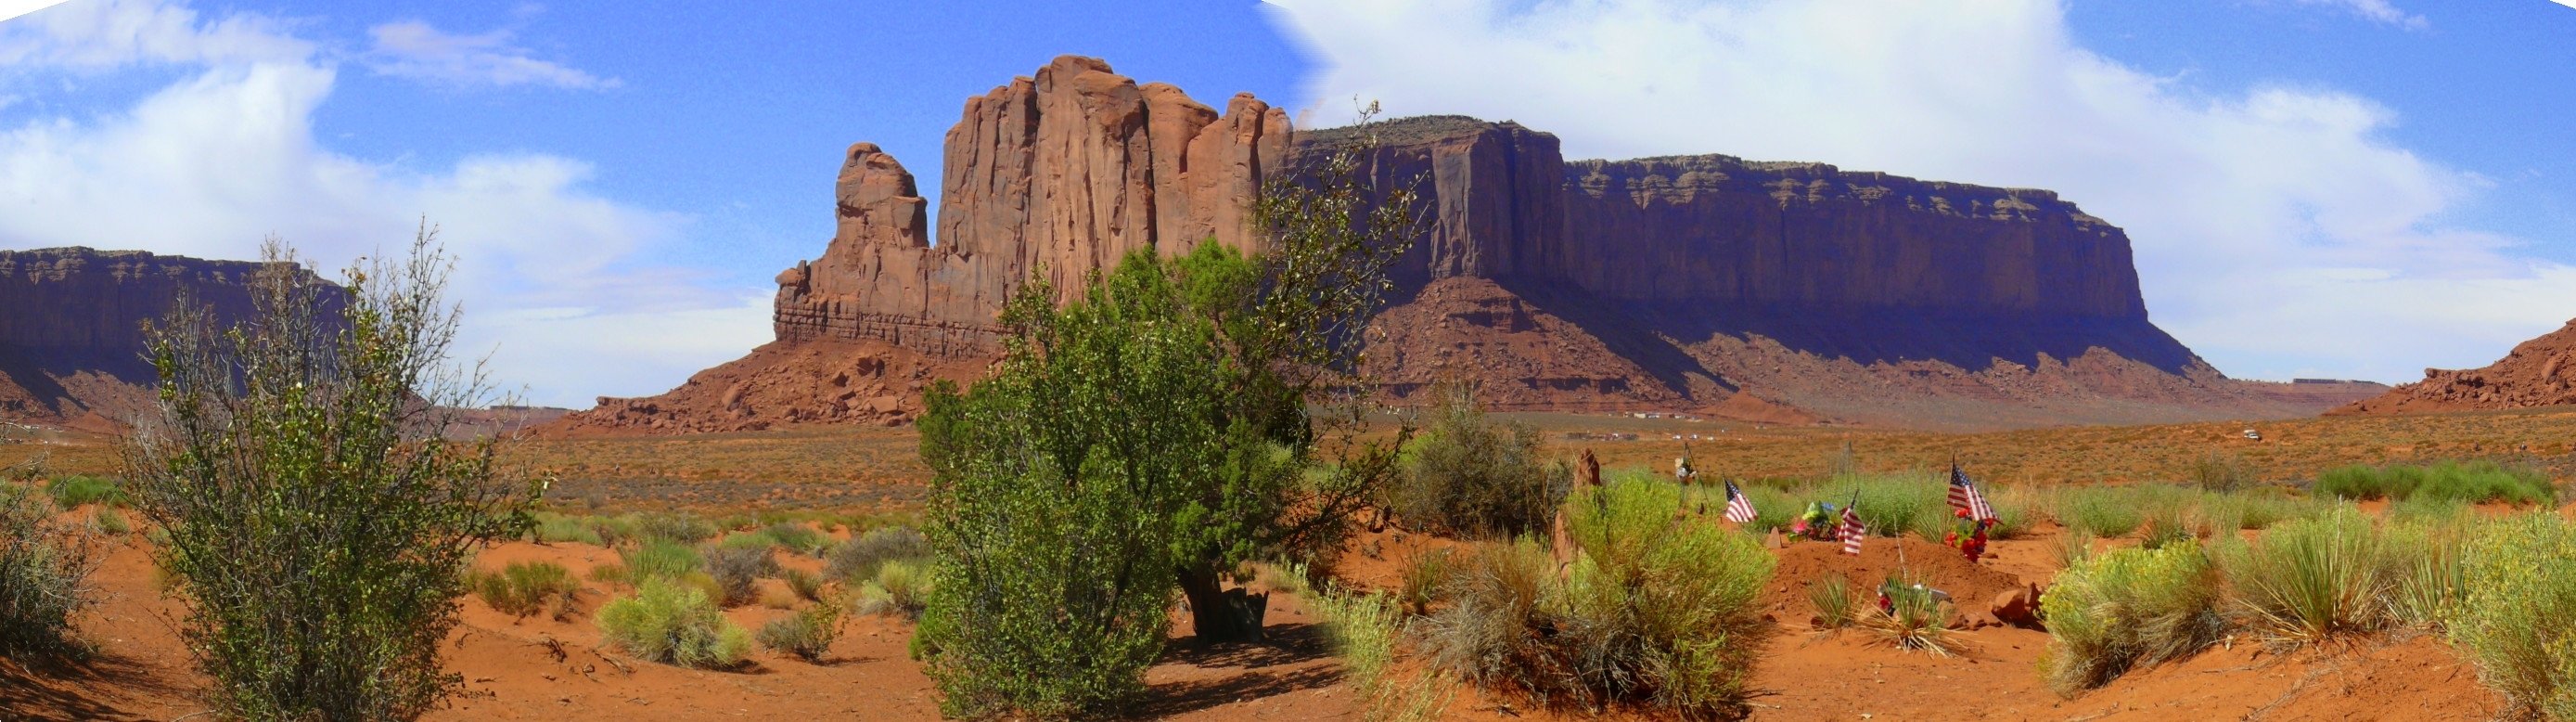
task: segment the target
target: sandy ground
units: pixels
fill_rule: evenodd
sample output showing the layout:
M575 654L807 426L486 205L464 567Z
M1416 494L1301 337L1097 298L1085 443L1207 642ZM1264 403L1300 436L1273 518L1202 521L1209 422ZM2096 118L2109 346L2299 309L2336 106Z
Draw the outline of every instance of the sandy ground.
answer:
M1865 580L1894 564L1894 542L1874 539L1867 554L1848 558L1812 542L1783 548L1781 573L1764 597L1781 629L1753 677L1755 719L2000 720L2482 720L2496 717L2503 704L2444 643L2418 634L2279 655L2242 642L2161 667L2137 672L2071 701L2042 688L2034 668L2048 641L2044 632L2000 626L1961 632L1962 652L1949 658L1895 650L1856 632L1812 633L1799 589L1829 573ZM938 704L933 684L906 654L909 624L887 618L858 617L819 665L760 651L739 671L699 671L643 662L601 647L589 613L616 590L593 581L568 619L510 619L469 598L448 653L449 668L466 679L465 693L429 720L674 720L937 719ZM30 668L0 661L0 720L169 720L201 712L201 679L191 669L172 622L177 606L156 592L147 553L128 535L95 578L107 600L82 619L81 630L103 650L87 664ZM1139 718L1191 720L1360 720L1355 693L1328 652L1322 630L1293 595L1273 595L1268 642L1207 647L1179 639L1147 676L1151 691L1133 712ZM1998 589L2054 574L2053 528L2032 538L2000 542L1984 564L1934 559L1940 547L1917 541L1907 547L1907 567L1961 591ZM1453 540L1392 532L1363 538L1341 573L1361 585L1392 585L1404 561L1428 549L1457 546ZM486 552L480 567L538 558L564 564L579 576L616 555L597 546L512 543ZM1446 716L1458 719L1578 719L1595 715L1533 711L1524 704L1463 691ZM789 612L755 604L727 612L748 629Z

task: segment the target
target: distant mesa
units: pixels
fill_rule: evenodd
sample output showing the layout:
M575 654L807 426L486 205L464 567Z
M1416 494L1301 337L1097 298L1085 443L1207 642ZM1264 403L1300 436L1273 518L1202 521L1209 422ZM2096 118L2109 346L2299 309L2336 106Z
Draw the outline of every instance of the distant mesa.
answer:
M115 431L152 408L156 375L145 357L144 323L167 315L184 293L207 306L218 324L231 324L250 313L250 281L261 262L199 259L137 251L108 251L73 247L0 252L0 419L68 426L96 431Z
M2576 319L2558 329L2515 346L2505 357L2488 366L2470 370L2426 369L2424 380L2399 386L2380 395L2334 409L2331 414L2377 414L2520 409L2576 405Z
M1509 123L1440 115L1384 122L1366 169L1383 187L1417 177L1428 228L1404 253L1371 370L1399 404L1448 379L1477 380L1498 409L1589 411L1672 409L1778 423L1826 421L1941 429L2299 417L2380 392L2378 384L2275 384L2230 380L2148 320L2125 233L2048 191L1925 181L1816 163L1768 163L1720 155L1564 161L1555 136ZM997 352L999 306L1031 273L1044 272L1062 290L1135 248L1177 254L1204 240L1257 250L1249 213L1266 180L1294 174L1310 150L1351 140L1352 128L1293 133L1286 113L1244 93L1216 110L1163 83L1138 84L1096 59L1067 56L969 101L946 139L935 213L903 164L870 142L850 147L836 183L835 232L819 257L779 273L772 342L653 398L607 398L546 428L561 434L735 431L795 424L903 424L915 418L927 383L978 376Z

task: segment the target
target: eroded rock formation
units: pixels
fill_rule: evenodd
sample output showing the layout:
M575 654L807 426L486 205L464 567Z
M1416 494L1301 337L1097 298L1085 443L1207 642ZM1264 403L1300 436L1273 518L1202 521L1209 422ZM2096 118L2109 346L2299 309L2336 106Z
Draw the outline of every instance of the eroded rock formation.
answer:
M2558 329L2515 346L2505 357L2488 366L2469 370L2426 369L2424 380L2395 387L2381 395L2335 409L2335 414L2371 414L2513 409L2576 405L2576 319Z
M1553 135L1511 124L1442 115L1378 124L1364 170L1382 187L1415 182L1428 230L1405 251L1371 368L1398 400L1443 380L1477 380L1489 404L1516 409L1691 409L1775 421L1817 418L1954 428L2306 415L2377 390L2372 386L2292 392L2229 380L2148 321L2124 232L2046 191L1940 183L1805 163L1759 163L1721 155L1566 162ZM1097 60L1069 56L970 101L946 139L937 222L907 169L871 143L851 147L838 180L835 234L820 257L780 273L773 344L654 400L602 399L601 409L568 419L566 428L696 430L759 428L781 422L900 422L917 412L919 382L972 376L996 348L994 316L1021 282L1041 274L1065 295L1088 273L1140 248L1176 254L1205 239L1257 250L1249 215L1265 181L1296 173L1302 149L1349 146L1358 129L1325 130L1291 139L1286 114L1248 95L1236 95L1221 114L1165 84L1138 85ZM910 369L902 383L884 387L896 402L852 405L845 387L817 383L861 366Z

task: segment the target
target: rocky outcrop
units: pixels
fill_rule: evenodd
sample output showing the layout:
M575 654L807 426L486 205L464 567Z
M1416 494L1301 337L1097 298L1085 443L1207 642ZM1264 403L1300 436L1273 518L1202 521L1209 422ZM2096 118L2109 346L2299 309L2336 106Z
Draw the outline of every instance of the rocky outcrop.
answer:
M208 306L218 324L228 324L250 312L249 281L261 266L258 262L205 260L132 251L104 251L75 247L0 252L0 419L42 423L123 422L148 409L154 373L144 358L144 323L167 315L184 294Z
M2331 414L2376 414L2515 409L2576 405L2576 319L2558 329L2515 346L2505 357L2488 366L2470 370L2425 369L2425 379L2397 387L2375 397L2344 405Z
M836 355L801 355L796 368L835 369L860 363L919 362L916 378L967 376L997 349L994 316L1026 279L1044 278L1065 298L1087 274L1137 250L1176 254L1206 239L1249 250L1261 244L1249 217L1266 181L1294 178L1311 150L1369 141L1362 171L1383 189L1411 183L1425 227L1393 270L1398 287L1378 325L1371 369L1398 401L1444 380L1477 380L1488 403L1512 409L1689 409L1772 421L1816 418L1954 428L2309 415L2366 390L2301 388L2295 394L2227 379L2149 321L2124 232L2048 192L1926 181L1810 163L1759 163L1721 155L1566 162L1554 136L1511 123L1442 115L1302 134L1292 146L1286 114L1244 94L1218 113L1165 84L1137 84L1096 59L1065 57L968 102L946 139L937 223L906 168L872 143L852 146L837 182L836 231L820 257L779 274L773 346L726 367L725 379L777 376L742 364L781 363L797 345L832 344ZM696 379L696 399L609 400L571 425L692 430L802 421L878 422L910 413L847 414L838 391L799 381L755 386L820 394L712 394Z

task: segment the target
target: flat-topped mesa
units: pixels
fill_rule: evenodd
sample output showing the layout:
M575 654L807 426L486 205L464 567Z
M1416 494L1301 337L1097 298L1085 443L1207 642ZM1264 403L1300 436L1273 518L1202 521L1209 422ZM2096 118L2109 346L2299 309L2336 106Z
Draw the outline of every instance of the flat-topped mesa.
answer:
M1290 130L1286 114L1247 94L1235 95L1222 116L1166 83L1139 85L1095 59L1064 55L1037 72L967 101L961 119L946 136L936 245L930 243L926 206L909 171L871 143L851 147L837 185L836 234L821 257L781 273L773 327L780 341L834 339L887 341L945 359L971 356L992 349L994 316L1020 283L1040 271L1063 293L1078 289L1082 276L1142 247L1173 255L1209 238L1241 249L1254 248L1250 211L1266 168L1279 164Z
M208 260L143 252L69 247L0 252L0 419L61 423L92 413L118 423L148 408L155 373L143 356L146 345L145 323L166 316L184 294L205 305L218 326L244 319L251 310L250 280L264 264L252 261Z

